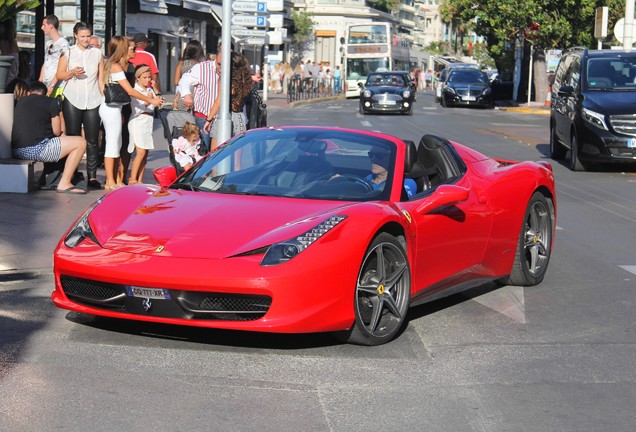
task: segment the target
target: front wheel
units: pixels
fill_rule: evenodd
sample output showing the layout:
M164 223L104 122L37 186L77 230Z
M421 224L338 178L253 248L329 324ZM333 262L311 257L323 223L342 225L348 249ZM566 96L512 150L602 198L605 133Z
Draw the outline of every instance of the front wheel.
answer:
M550 260L554 217L554 207L542 193L535 192L528 203L520 233L513 268L508 283L512 285L523 286L531 286L539 284L544 278Z
M410 301L410 270L404 247L398 242L396 238L386 233L381 233L372 242L367 250L359 272L355 291L354 306L355 321L351 329L344 333L344 340L350 343L372 346L383 344L392 340L402 328L406 320L406 316Z
M573 133L571 140L571 144L570 169L573 171L585 171L586 168L580 160L578 155L579 149L579 145L577 136Z
M556 129L551 122L550 129L550 157L554 160L561 160L565 157L566 153L566 148L560 143L556 134Z

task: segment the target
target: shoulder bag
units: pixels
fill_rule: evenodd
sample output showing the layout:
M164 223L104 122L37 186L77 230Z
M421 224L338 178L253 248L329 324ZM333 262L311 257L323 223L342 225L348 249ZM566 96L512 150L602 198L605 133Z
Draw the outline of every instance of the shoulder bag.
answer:
M123 88L119 83L115 82L109 77L109 81L104 88L105 104L126 104L131 102L130 96Z

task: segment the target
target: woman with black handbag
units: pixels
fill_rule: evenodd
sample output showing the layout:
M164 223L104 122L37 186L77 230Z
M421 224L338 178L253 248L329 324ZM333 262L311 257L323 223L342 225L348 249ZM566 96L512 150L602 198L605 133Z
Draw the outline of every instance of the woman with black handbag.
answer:
M88 188L98 189L102 187L95 177L99 162L98 136L100 124L99 107L102 99L99 84L103 63L103 56L101 50L90 47L89 43L92 32L91 28L85 23L79 22L74 26L73 31L76 43L61 54L56 74L57 81L66 81L63 91L63 112L66 134L72 136L82 136L82 126L87 143L86 150L88 182Z
M101 85L103 90L104 98L99 110L105 130L105 148L104 163L106 174L105 190L117 189L116 176L122 143L122 106L131 102L129 98L134 97L160 108L164 101L158 97L152 97L144 95L133 88L128 81L124 72L127 68L129 56L129 40L123 36L114 36L108 43L108 59L103 66Z

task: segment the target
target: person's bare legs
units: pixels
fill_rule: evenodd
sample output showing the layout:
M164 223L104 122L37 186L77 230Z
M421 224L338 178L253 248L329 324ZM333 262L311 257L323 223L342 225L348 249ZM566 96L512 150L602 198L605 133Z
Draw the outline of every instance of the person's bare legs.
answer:
M126 183L132 176L128 177L126 176L131 158L131 153L128 152L128 147L126 143L120 150L120 162L117 173L117 180L116 182L118 186L124 186Z
M135 157L132 164L131 173L128 184L135 184L143 181L143 172L146 162L148 150L135 146Z
M81 136L69 136L65 135L60 137L61 147L60 159L61 159L67 156L63 173L61 178L57 186L57 190L65 190L73 187L74 186L71 182L73 176L82 159L82 157L86 149L86 140Z
M117 187L116 180L116 171L119 160L119 158L105 157L104 160L104 164L106 177L106 181L104 189L109 190L115 189Z

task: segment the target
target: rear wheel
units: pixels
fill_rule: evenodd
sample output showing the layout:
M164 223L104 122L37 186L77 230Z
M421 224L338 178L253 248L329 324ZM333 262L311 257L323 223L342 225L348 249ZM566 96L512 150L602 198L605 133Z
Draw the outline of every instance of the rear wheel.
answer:
M566 153L566 149L559 141L556 134L556 129L551 121L550 128L550 157L554 160L561 160L565 157Z
M570 169L573 171L585 171L585 167L580 160L578 155L579 149L578 150L579 145L578 140L576 134L572 133L571 144Z
M546 197L540 192L535 192L528 203L520 233L513 268L508 281L510 285L529 286L539 284L544 278L550 260L553 228L553 207Z
M381 233L371 243L366 253L360 269L355 292L354 306L355 322L351 329L343 334L343 339L351 343L363 345L379 345L388 342L394 338L402 328L406 320L406 316L410 301L410 270L404 247L398 242L396 238L386 233Z

